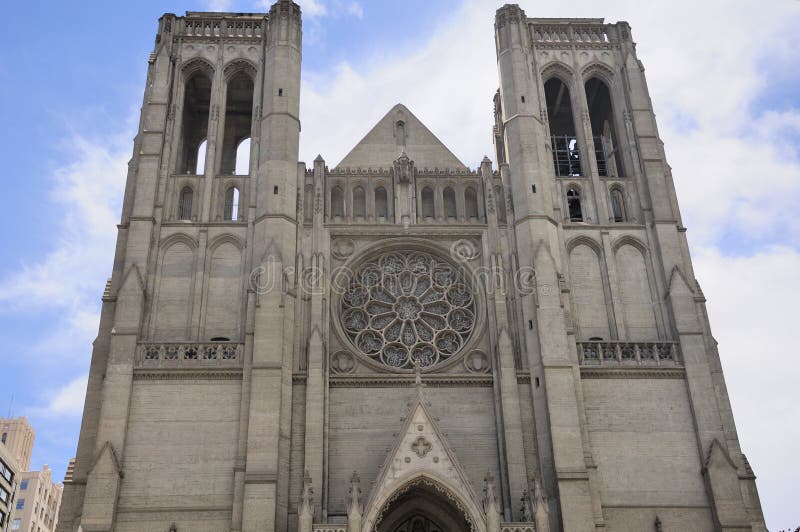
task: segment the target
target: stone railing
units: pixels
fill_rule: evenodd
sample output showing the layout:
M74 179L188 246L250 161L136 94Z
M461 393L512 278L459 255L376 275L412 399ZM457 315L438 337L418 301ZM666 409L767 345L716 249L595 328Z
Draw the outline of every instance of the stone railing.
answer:
M219 37L260 39L263 34L263 19L241 19L235 18L231 19L223 18L198 18L193 17L183 19L181 34L190 37Z
M531 522L520 522L516 523L501 523L500 532L535 532L535 523Z
M582 365L627 366L665 366L670 367L681 366L678 342L668 342L664 341L648 342L587 341L577 343L579 359Z
M609 43L609 38L604 24L592 23L543 24L538 23L531 25L531 37L534 42L560 42L583 43Z
M347 532L347 524L314 524L312 527L313 532Z
M143 342L138 345L135 361L135 368L179 368L242 367L244 344L233 342L209 342L205 343L183 342L166 343L156 342Z

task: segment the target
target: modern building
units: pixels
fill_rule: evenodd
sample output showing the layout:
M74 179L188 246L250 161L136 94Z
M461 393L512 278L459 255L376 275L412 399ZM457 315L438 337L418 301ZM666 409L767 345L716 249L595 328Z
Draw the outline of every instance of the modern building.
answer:
M41 471L23 472L19 473L19 480L18 493L16 501L11 530L20 530L26 532L53 532L56 528L63 490L63 485L52 480L52 472L46 464Z
M35 437L35 432L28 422L26 417L11 418L4 417L0 418L0 441L14 456L21 471L28 471L30 467L30 463Z
M302 36L300 8L290 0L280 0L265 14L195 13L161 16L149 63L140 124L129 169L113 271L103 296L101 323L94 347L76 463L65 488L59 531L509 531L765 531L754 475L741 451L703 293L694 274L672 180L630 26L596 19L531 19L516 4L501 7L494 22L500 89L494 97L494 159L468 169L408 107L398 104L387 112L337 165L298 162Z
M18 481L18 473L19 469L14 456L4 445L0 444L0 532L4 532L10 529L13 517Z

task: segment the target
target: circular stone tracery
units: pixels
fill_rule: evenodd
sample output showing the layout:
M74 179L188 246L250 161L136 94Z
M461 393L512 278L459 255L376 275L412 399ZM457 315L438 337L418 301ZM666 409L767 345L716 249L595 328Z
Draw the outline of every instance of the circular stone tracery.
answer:
M466 284L461 272L450 264L427 253L416 251L398 251L383 254L363 264L351 277L348 286L340 300L341 320L343 330L357 350L379 363L395 368L411 369L417 361L422 368L434 366L458 353L473 333L475 322L475 298Z

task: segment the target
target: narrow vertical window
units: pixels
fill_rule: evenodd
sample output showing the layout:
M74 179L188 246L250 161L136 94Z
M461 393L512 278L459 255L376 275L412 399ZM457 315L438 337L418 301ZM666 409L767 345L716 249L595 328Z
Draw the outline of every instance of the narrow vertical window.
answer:
M331 204L331 217L344 217L344 195L341 187L337 186L332 189L331 194L330 200Z
M239 219L239 189L235 186L227 189L225 196L223 219L227 221L234 221Z
M435 215L434 196L433 191L430 187L426 187L422 189L421 198L421 203L422 217L425 219L433 219Z
M581 164L576 132L572 109L572 103L569 89L565 83L558 78L554 77L546 82L544 86L551 139L555 176L574 176L581 175Z
M611 202L613 218L615 222L623 222L627 220L623 191L618 188L611 189Z
M444 189L443 196L443 203L444 207L445 217L449 219L453 219L457 218L457 212L455 192L452 188L448 187Z
M608 86L601 80L593 77L586 82L585 89L593 140L595 156L599 175L615 177L623 174L619 146L614 119L611 95Z
M187 186L182 189L179 196L178 213L178 220L192 220L192 212L193 192L192 188Z
M366 218L366 198L364 189L360 186L357 186L353 191L353 213L354 217L361 218Z
M382 187L378 187L375 191L374 195L376 215L378 219L384 219L388 218L388 200L387 193L386 189Z
M570 222L579 222L583 221L580 192L575 188L570 188L567 192L567 202L569 217Z
M465 191L465 201L466 217L470 220L478 220L478 207L477 196L475 190L471 187L467 187Z
M194 164L195 166L195 175L204 175L205 171L205 166L207 147L207 141L205 138L199 145L195 158Z
M181 130L181 140L177 172L185 174L201 174L205 170L197 165L205 159L205 149L202 150L202 160L199 156L201 147L208 135L208 128L211 94L211 74L203 69L198 69L189 75L185 82Z
M313 223L313 212L314 190L314 186L310 184L305 186L304 195L304 223Z
M229 77L226 86L226 95L220 173L225 174L247 175L249 171L249 157L253 107L253 94L254 90L253 79L249 72L242 70Z

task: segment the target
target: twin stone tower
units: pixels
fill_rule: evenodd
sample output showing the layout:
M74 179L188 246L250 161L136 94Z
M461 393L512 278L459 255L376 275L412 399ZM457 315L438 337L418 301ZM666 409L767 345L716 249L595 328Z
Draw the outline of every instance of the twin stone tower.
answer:
M766 531L753 473L741 451L702 291L694 276L685 234L643 72L627 22L607 24L601 19L535 19L513 4L498 9L495 22L499 90L494 97L494 163L486 157L478 169L467 168L405 105L395 105L336 167L298 162L302 37L300 8L290 0L279 0L267 14L195 13L161 16L149 65L138 133L130 163L112 275L105 288L99 332L94 347L74 474L65 484L59 531L525 532L586 531Z

